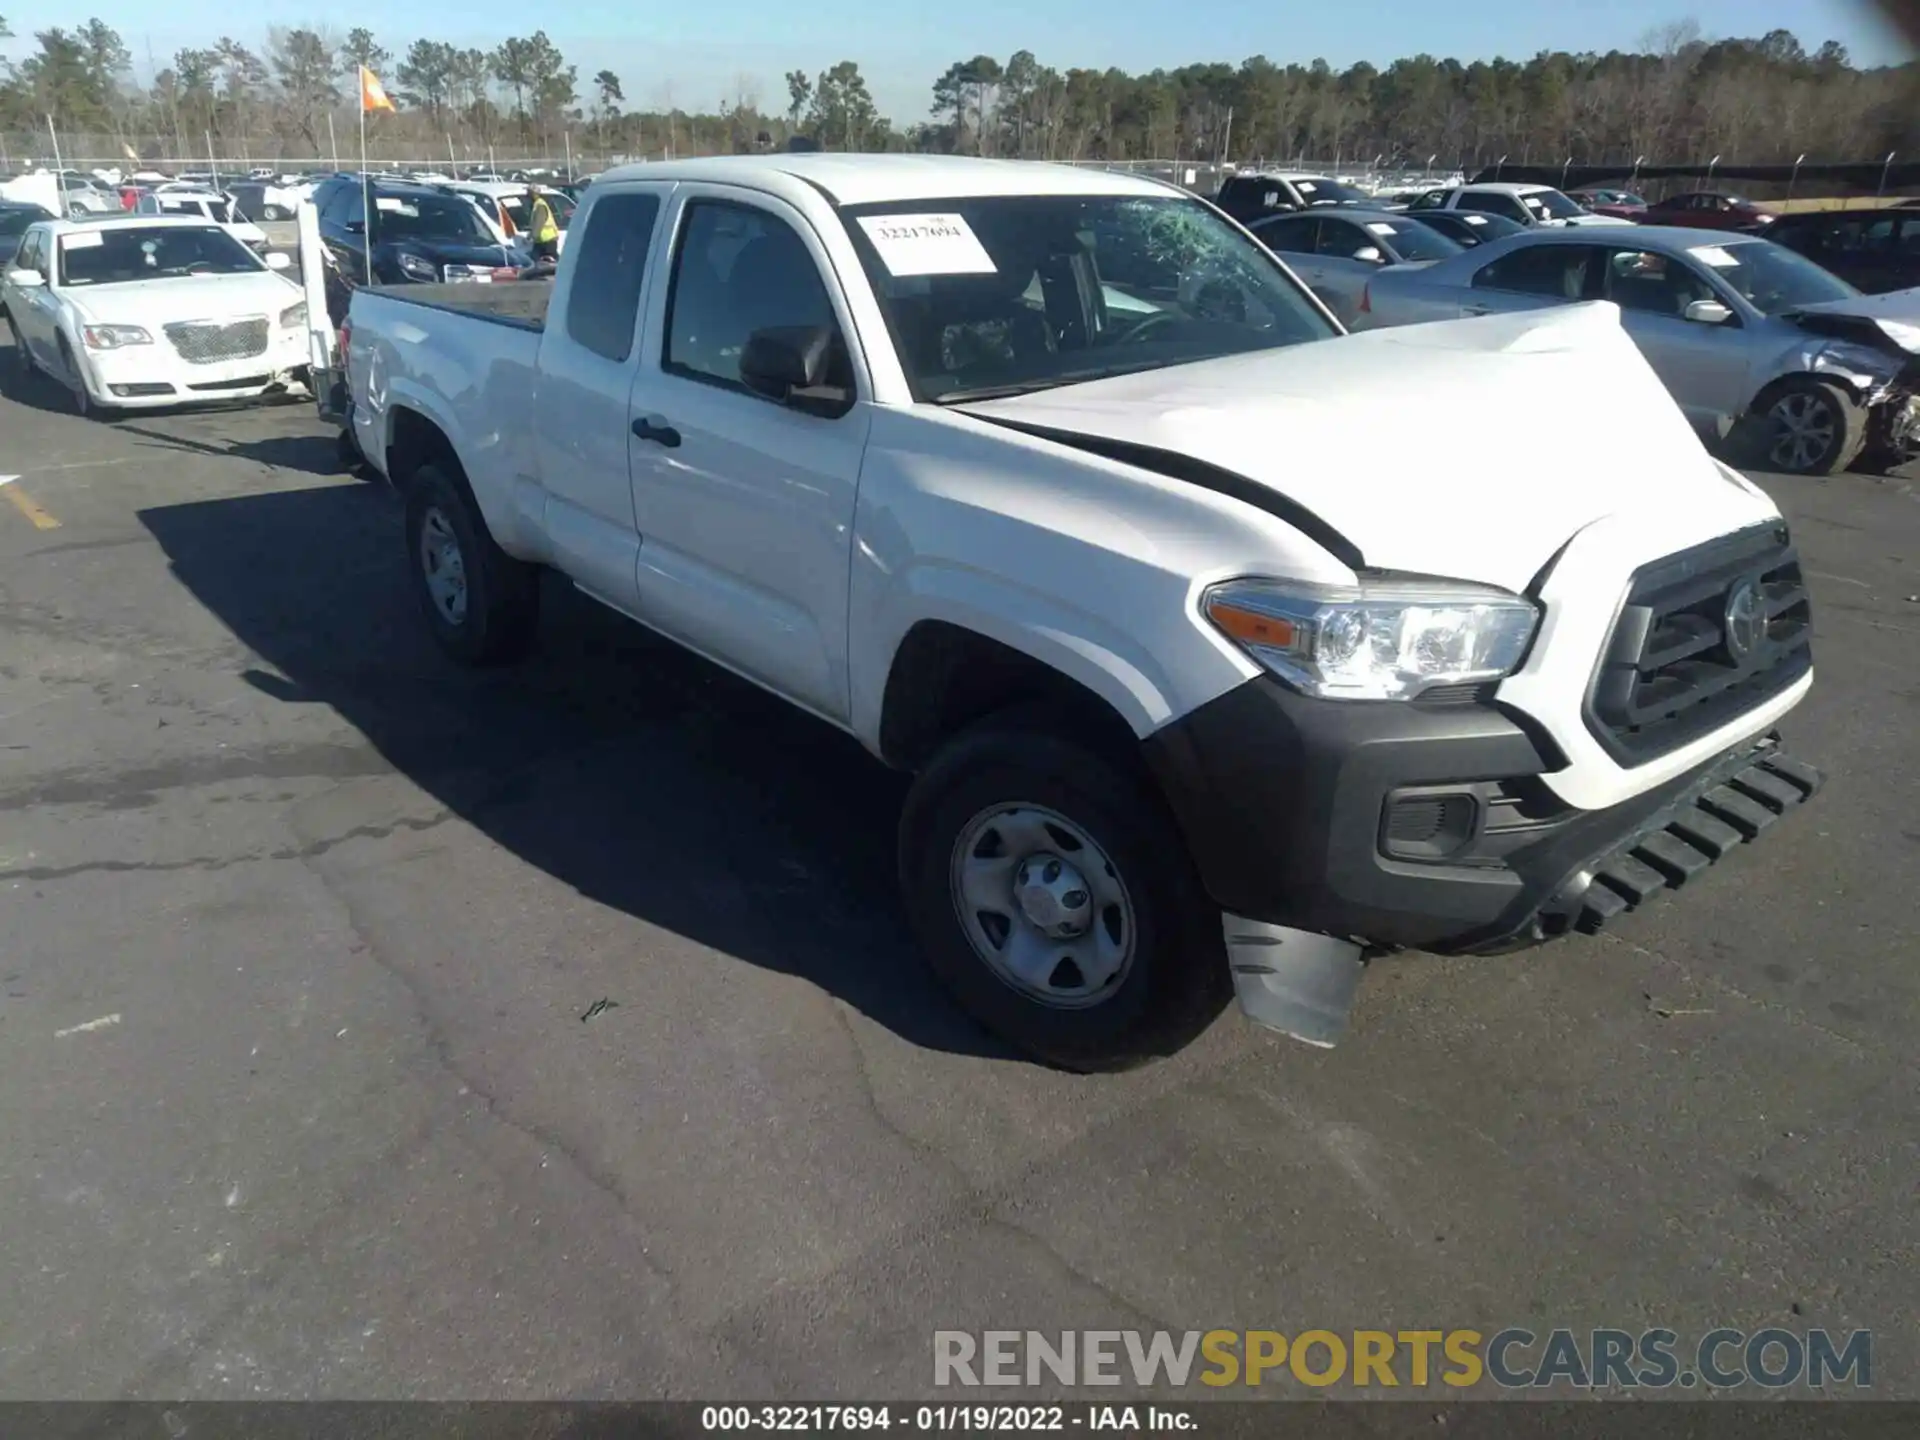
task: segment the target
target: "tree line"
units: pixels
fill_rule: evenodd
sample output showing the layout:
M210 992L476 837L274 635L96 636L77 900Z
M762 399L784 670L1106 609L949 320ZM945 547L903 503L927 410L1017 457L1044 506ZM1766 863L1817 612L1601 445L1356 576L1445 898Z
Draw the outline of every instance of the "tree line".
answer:
M34 32L29 54L0 66L0 133L29 138L47 124L139 155L219 153L323 158L336 146L328 121L353 121L358 66L373 68L401 109L376 124L376 153L417 159L500 148L503 154L609 156L750 150L803 134L828 149L941 151L1068 160L1286 161L1476 168L1503 158L1516 163L1679 162L1721 155L1728 164L1863 159L1920 147L1920 64L1862 69L1835 40L1809 50L1789 31L1710 41L1691 22L1668 26L1629 52L1543 52L1525 61L1417 57L1335 71L1323 60L1283 64L1263 56L1140 73L1044 65L1031 51L957 61L933 81L925 117L882 117L856 61L784 75L784 108L747 75L711 102L676 91L671 76L648 76L645 102L631 104L623 77L604 67L585 81L543 30L482 50L421 37L391 50L363 27L339 36L306 27L273 27L257 47L229 38L146 64L147 83L135 83L132 52L112 26L96 20Z

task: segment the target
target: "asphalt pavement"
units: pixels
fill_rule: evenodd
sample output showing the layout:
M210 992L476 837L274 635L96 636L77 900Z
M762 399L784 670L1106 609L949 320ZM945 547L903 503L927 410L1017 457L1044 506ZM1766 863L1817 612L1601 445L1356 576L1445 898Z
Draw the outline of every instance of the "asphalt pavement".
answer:
M1308 1051L1228 1015L1185 1054L1124 1077L1068 1077L1010 1057L956 1014L922 973L893 898L892 830L903 787L844 738L553 585L539 655L517 670L474 676L440 659L408 604L397 504L382 487L334 471L333 441L302 404L91 422L1 358L0 703L0 1397L910 1397L931 1394L934 1329L1624 1327L1875 1330L1875 1394L1920 1399L1916 1190L1920 1129L1914 881L1920 874L1920 487L1905 477L1760 478L1794 522L1817 600L1817 686L1787 736L1831 781L1814 805L1686 891L1609 934L1503 959L1390 958L1374 966L1346 1043Z

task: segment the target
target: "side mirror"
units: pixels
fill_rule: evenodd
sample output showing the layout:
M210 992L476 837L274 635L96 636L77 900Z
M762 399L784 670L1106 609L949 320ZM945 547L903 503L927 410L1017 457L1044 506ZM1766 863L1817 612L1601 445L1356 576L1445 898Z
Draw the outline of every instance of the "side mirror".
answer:
M264 257L264 262L269 270L278 271L286 271L292 268L292 259L284 252L268 252Z
M1690 302L1683 313L1686 320L1690 322L1713 325L1723 325L1733 318L1733 312L1721 302L1709 299Z
M825 418L836 418L851 408L853 397L850 387L828 383L839 338L833 327L796 327L771 327L753 332L745 342L739 364L741 381L750 392L798 410Z
M21 268L10 270L6 276L8 283L23 289L41 287L46 284L45 276L39 270Z
M1377 264L1382 262L1384 258L1382 251L1376 246L1366 246L1355 252L1353 258L1361 262Z

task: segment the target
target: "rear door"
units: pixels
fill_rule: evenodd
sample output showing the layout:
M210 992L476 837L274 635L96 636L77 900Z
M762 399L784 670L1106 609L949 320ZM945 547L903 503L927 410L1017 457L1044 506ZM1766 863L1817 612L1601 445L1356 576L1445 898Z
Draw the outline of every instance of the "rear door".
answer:
M551 303L542 340L533 414L544 529L560 566L585 589L621 609L634 613L640 604L636 578L641 540L636 524L630 468L629 399L638 363L640 322L651 277L655 236L672 184L628 182L595 192L577 253Z
M870 381L843 295L825 249L804 215L776 197L700 181L676 188L667 225L674 237L668 281L648 295L647 341L632 397L634 509L643 540L639 572L642 618L825 718L844 724L849 706L846 659L848 570L857 482L869 424ZM805 413L750 393L738 375L742 346L755 330L786 326L829 327L837 337L834 377L857 397L851 409L833 419Z
M1515 240L1514 245L1475 270L1469 294L1462 303L1463 313L1469 315L1532 310L1601 298L1601 249L1597 245L1529 242Z

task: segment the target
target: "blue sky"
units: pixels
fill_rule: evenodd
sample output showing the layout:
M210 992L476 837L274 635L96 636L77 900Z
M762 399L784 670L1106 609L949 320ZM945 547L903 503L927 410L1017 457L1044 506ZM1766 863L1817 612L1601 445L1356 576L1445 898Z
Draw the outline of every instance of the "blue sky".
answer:
M420 33L488 49L506 35L544 28L585 77L606 65L622 77L630 103L658 103L670 84L676 105L708 109L743 76L758 84L765 108L784 109L784 72L797 66L815 72L845 57L858 61L883 112L904 123L925 117L932 80L954 59L1030 48L1046 64L1142 69L1263 54L1280 63L1324 57L1337 68L1365 59L1378 64L1423 51L1458 58L1526 57L1542 49L1625 49L1651 28L1692 17L1709 36L1756 35L1780 26L1794 31L1810 48L1827 38L1841 39L1860 62L1883 63L1904 58L1892 33L1862 0L1523 0L1339 0L1332 4L1285 6L1269 0L969 0L962 6L875 3L871 0L734 0L722 7L580 0L545 11L514 0L475 0L423 10L357 0L338 0L314 12L333 32L364 24L395 52ZM161 65L180 46L205 44L224 32L250 44L263 38L262 6L238 12L209 0L97 0L70 8L33 0L0 0L16 35L97 15L120 30L144 72L149 48ZM273 6L279 24L313 23L293 5ZM395 13L420 14L423 21L395 24Z

